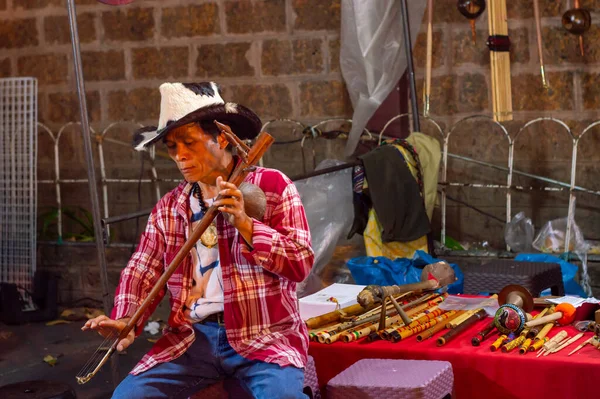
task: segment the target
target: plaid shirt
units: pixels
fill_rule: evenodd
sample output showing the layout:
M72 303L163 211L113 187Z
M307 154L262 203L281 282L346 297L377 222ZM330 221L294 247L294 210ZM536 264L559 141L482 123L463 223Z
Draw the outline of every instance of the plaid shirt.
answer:
M306 327L300 317L297 304L296 285L308 275L313 264L314 255L311 245L309 227L300 197L293 183L279 171L259 167L244 180L260 187L266 193L267 205L263 221L254 220L252 243L253 248L249 247L238 231L219 214L217 220L219 253L224 285L224 315L226 331L229 343L239 354L249 359L266 361L284 366L291 365L302 368L307 362L308 338ZM121 274L111 317L117 319L132 316L186 240L189 232L188 201L192 185L184 182L161 199L152 212L137 249ZM157 364L173 360L183 354L195 339L194 330L186 320L182 308L190 291L192 280L192 262L189 254L170 278L166 287L170 293L171 313L164 334L130 373L135 374L145 371ZM139 334L165 293L164 289L137 324L135 331Z

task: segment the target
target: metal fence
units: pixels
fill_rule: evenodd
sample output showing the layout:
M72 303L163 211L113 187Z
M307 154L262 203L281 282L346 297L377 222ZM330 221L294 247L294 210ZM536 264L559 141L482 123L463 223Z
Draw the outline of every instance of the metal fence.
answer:
M33 78L0 78L0 281L11 283L23 288L30 289L36 268L36 229L37 187L36 183L37 133L36 129L37 113L37 80Z
M512 215L512 192L517 191L526 191L541 190L547 192L564 191L569 193L569 202L565 214L569 221L565 243L565 248L569 248L571 228L574 218L577 193L586 193L598 196L600 191L583 187L576 184L577 161L577 151L587 140L591 140L594 127L600 125L600 121L595 121L584 128L579 135L575 135L564 121L550 117L544 117L531 120L523 124L512 138L506 127L485 115L474 115L459 120L445 130L434 119L425 117L421 119L433 126L435 138L441 142L442 154L439 187L440 196L441 230L440 242L445 244L447 231L447 187L463 187L480 190L501 189L505 191L506 202L505 221L510 222ZM532 126L542 122L549 122L557 125L571 144L570 180L566 182L514 169L515 145L530 132ZM449 146L452 139L462 134L461 127L476 120L491 124L490 134L498 134L506 144L507 154L506 167L476 159L449 152ZM167 179L159 177L154 163L156 156L156 149L149 150L151 178L141 179L120 179L107 177L103 143L110 142L130 147L130 143L125 143L110 137L111 132L120 122L107 127L100 133L92 132L98 152L103 201L103 218L114 216L109 214L110 207L108 193L108 185L115 183L140 182L144 184L152 184L157 202L162 194L159 188L158 182L177 182L177 179ZM306 142L320 138L342 140L348 136L341 130L325 132L322 127L329 123L351 123L351 120L339 119L325 120L311 126L306 125L299 121L287 119L279 119L267 122L262 129L269 132L273 123L289 124L289 129L297 132L297 138L279 143L279 145L296 146L302 155L303 171L307 172ZM449 158L501 171L506 173L506 184L493 184L448 180ZM60 128L55 135L48 127L40 124L40 134L47 134L51 137L54 147L54 179L38 180L38 184L53 184L56 190L56 201L59 213L58 226L59 241L62 240L61 193L61 186L67 184L87 183L87 179L61 179L60 174L59 159L61 155L59 148L59 143L65 129L74 123L70 122ZM374 142L381 142L392 123L401 118L410 118L410 113L396 116L389 120L377 136L366 130L360 140ZM544 183L544 186L521 186L512 184L514 175L523 176ZM313 162L315 156L313 147Z

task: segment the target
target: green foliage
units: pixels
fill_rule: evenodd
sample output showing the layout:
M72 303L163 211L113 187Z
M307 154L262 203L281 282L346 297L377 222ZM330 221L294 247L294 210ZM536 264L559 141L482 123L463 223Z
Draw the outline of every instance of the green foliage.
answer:
M85 242L94 242L94 227L92 213L80 206L75 207L62 207L61 210L63 217L63 235L62 240ZM53 207L48 211L40 214L41 220L40 239L44 240L61 239L56 233L52 234L51 229L57 226L58 220L59 208ZM67 226L66 220L71 220L77 228L78 232L65 232L65 226Z

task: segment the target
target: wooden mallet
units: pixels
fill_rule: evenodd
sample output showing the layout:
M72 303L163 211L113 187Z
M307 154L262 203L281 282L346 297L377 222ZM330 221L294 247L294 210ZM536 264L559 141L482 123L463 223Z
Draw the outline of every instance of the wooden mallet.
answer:
M574 306L568 303L562 303L557 305L554 313L543 317L534 319L525 323L526 328L544 324L555 321L561 325L568 325L574 321L575 317L576 310Z

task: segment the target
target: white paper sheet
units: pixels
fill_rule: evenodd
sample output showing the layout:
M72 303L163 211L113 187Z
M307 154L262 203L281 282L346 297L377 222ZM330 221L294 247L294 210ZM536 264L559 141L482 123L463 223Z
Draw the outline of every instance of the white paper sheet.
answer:
M342 308L353 305L357 303L356 299L358 294L366 286L360 285L335 283L315 293L300 299L299 302L300 317L304 320L324 314L335 310L338 306ZM334 297L337 303L330 299Z
M473 310L479 308L484 308L489 316L494 316L499 307L497 300L497 298L477 298L454 295L449 295L443 302L439 304L439 308L445 310Z

